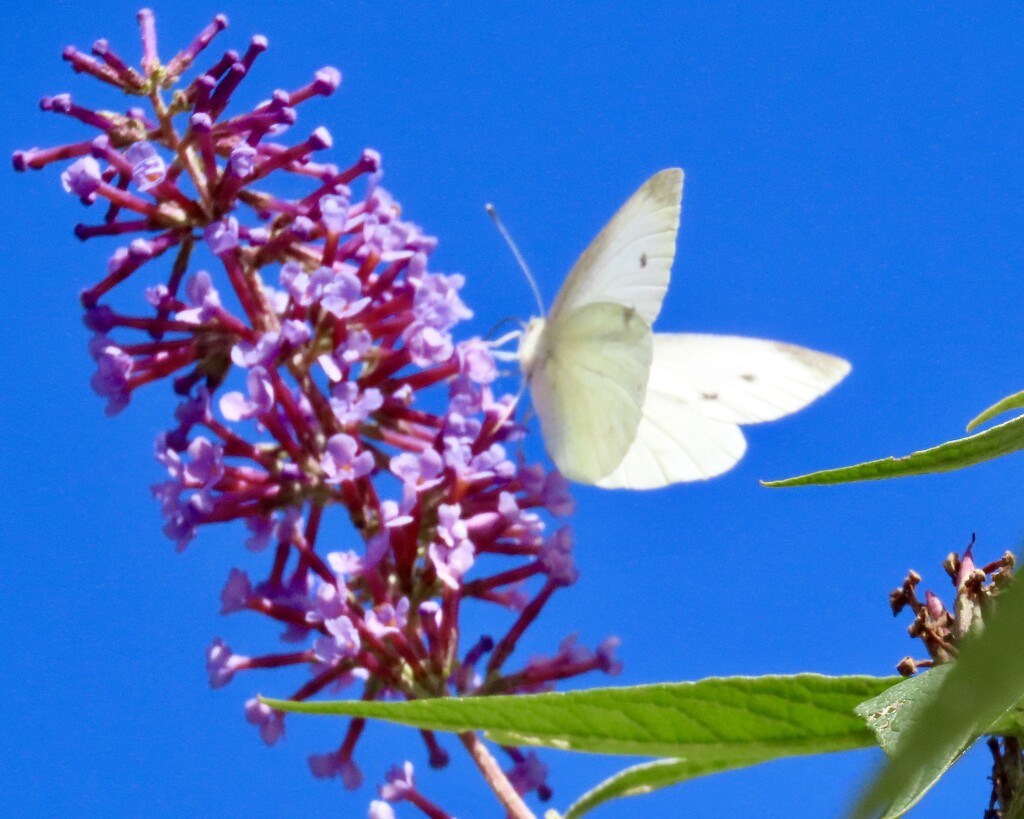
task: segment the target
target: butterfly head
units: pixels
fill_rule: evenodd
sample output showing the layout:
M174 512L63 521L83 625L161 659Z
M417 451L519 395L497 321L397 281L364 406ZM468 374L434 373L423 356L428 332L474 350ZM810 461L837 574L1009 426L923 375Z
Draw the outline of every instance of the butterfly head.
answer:
M534 317L527 323L519 339L518 357L522 371L528 379L535 364L540 338L545 325L545 318Z

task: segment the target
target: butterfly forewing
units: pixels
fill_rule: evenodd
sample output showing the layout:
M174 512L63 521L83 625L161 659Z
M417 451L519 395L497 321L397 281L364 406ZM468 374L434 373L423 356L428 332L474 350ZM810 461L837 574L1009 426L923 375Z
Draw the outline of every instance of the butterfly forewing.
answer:
M549 321L586 304L606 302L632 308L651 326L659 313L668 286L678 230L683 182L683 170L671 167L654 175L621 207L573 266L550 312Z
M569 479L585 483L594 483L611 473L622 461L636 436L641 417L652 355L650 326L634 311L619 304L595 303L578 308L549 320L544 327L536 354L527 373L535 407L541 423L543 437L550 455L561 472Z

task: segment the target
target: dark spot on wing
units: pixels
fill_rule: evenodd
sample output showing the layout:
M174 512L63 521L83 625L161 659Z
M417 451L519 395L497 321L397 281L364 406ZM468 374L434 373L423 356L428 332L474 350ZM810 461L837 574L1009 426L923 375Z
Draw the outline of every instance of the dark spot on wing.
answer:
M712 392L706 392L702 394L702 398L706 400L712 401L718 399L718 393Z
M740 377L745 381L750 382L754 382L756 379L753 374L742 374Z
M641 254L639 261L641 268L645 268L647 265L647 256L645 252Z

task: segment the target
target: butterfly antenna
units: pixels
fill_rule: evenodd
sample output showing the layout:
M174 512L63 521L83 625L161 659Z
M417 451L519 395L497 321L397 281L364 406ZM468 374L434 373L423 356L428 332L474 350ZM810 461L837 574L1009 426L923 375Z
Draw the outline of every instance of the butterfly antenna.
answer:
M488 214L494 222L501 235L507 244L528 281L532 291L541 316L546 314L537 283L518 248L500 219L493 205L489 203L484 206Z
M484 339L489 340L494 336L495 336L500 329L507 325L516 323L519 321L515 317L507 316L499 321L485 334Z

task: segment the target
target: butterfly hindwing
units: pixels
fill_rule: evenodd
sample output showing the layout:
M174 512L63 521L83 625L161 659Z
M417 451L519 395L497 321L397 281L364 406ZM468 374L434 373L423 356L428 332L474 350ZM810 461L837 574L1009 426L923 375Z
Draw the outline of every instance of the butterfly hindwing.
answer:
M653 333L653 357L646 397L636 438L618 467L598 483L605 488L650 489L676 482L708 479L729 470L743 455L747 444L738 425L773 420L799 410L829 390L851 370L848 362L835 356L780 342L733 336Z
M657 379L684 401L709 418L736 424L749 424L775 420L801 409L828 391L848 374L851 365L843 359L795 345L770 340L726 335L656 333L653 342Z

